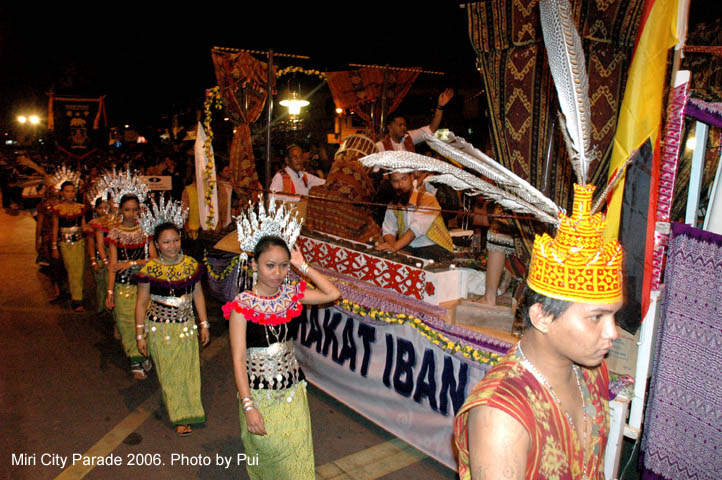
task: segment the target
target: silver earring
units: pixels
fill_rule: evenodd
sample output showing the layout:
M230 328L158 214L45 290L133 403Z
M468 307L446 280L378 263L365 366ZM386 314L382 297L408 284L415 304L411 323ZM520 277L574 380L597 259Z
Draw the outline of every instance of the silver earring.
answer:
M252 285L254 288L257 282L257 271L255 270L253 271L252 280Z

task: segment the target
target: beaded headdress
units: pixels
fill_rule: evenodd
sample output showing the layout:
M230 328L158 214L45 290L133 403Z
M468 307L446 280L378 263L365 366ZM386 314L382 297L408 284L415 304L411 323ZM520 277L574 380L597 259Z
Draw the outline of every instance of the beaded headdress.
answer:
M51 178L51 182L55 189L59 191L63 183L67 181L71 182L77 188L79 184L80 180L80 175L76 172L70 169L67 166L63 165L56 169Z
M439 130L436 137L426 136L426 141L433 150L473 171L464 170L453 165L409 152L386 152L370 155L361 160L366 167L379 167L397 171L428 170L437 173L425 180L449 185L458 190L465 190L471 195L483 195L512 210L530 214L558 228L555 238L545 234L535 238L527 284L532 290L555 299L592 304L613 303L623 299L622 248L616 240L605 243L602 236L605 220L601 213L595 213L599 201L592 210L592 198L595 186L586 184L590 176L588 169L597 152L591 146L591 125L587 78L581 41L574 25L570 3L566 0L540 0L541 22L551 70L557 91L561 111L560 124L577 182L574 186L574 205L572 215L567 217L564 211L531 185L460 138ZM616 175L599 198L604 199L622 175Z
M257 207L249 202L249 207L236 218L238 239L240 244L241 260L246 262L249 253L253 251L261 237L272 235L280 237L285 241L289 249L293 248L301 230L302 220L299 220L294 209L286 207L285 203L277 200L271 195L267 211L262 198L258 203Z
M164 223L172 223L181 231L188 215L188 209L183 207L182 203L174 200L170 200L166 202L164 197L161 197L159 203L156 203L155 200L151 200L151 207L142 212L139 216L139 224L146 235L151 236L153 235L156 227Z

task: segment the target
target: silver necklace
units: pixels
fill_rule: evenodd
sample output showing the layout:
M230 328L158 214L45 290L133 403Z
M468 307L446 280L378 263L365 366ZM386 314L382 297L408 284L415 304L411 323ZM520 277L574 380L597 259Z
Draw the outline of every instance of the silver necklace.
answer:
M562 404L551 385L543 375L531 362L525 355L521 346L520 340L517 344L517 349L521 357L523 366L544 386L565 416L574 430L576 430L575 424L571 416ZM587 480L586 468L585 447L587 435L587 414L585 402L580 379L580 372L577 366L572 363L572 370L574 374L580 395L582 405L583 417L583 432L581 444L583 472L583 480Z

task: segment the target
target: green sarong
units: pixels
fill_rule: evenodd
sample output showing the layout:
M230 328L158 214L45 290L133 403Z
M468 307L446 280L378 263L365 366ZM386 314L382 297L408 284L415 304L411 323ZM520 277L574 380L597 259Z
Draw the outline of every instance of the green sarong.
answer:
M137 286L129 284L116 284L114 291L114 302L113 315L117 326L121 336L121 340L126 354L132 364L140 363L146 359L138 351L136 338L135 315L135 309L137 293Z
M105 303L106 299L107 279L108 271L106 266L102 262L98 262L100 267L97 271L93 269L93 273L96 289L96 300L97 302L96 313L101 313L106 310Z
M82 302L83 298L84 271L85 257L85 239L74 242L59 242L59 248L68 276L68 280L71 298L75 302Z
M307 398L305 380L288 389L275 391L251 389L251 393L258 408L262 415L267 435L262 436L249 433L247 427L243 410L239 398L241 437L247 457L247 470L251 480L292 480L315 479L315 470L310 415ZM271 392L270 399L267 395Z
M147 322L147 345L156 370L161 387L163 399L171 422L175 425L179 425L203 423L206 419L201 399L201 388L199 354L199 348L194 318L182 323L173 323Z

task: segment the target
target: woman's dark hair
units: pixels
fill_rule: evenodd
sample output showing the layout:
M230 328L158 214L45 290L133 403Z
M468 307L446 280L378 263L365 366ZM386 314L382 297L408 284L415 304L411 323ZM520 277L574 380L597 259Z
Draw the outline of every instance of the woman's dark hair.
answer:
M61 192L65 187L70 185L71 186L75 186L75 184L71 181L65 181L61 184L60 189Z
M253 251L253 258L257 260L265 251L274 246L282 247L287 253L290 259L291 254L289 249L285 241L280 237L272 235L268 235L260 238Z
M97 198L94 204L94 208L98 208L99 207L101 203L106 201L106 199L101 196Z
M532 325L529 313L532 306L537 303L541 305L542 313L546 315L552 314L554 320L555 319L564 314L568 308L572 305L573 302L551 298L537 292L526 286L523 299L521 303L521 311L524 318L525 328L531 327Z
M179 228L173 223L169 222L165 222L156 226L154 230L154 239L157 243L159 237L164 231L169 230L174 230L180 237L181 233Z
M137 196L133 194L125 194L120 200L119 204L119 208L122 208L124 204L125 203L132 200L136 201L140 207L140 202Z

